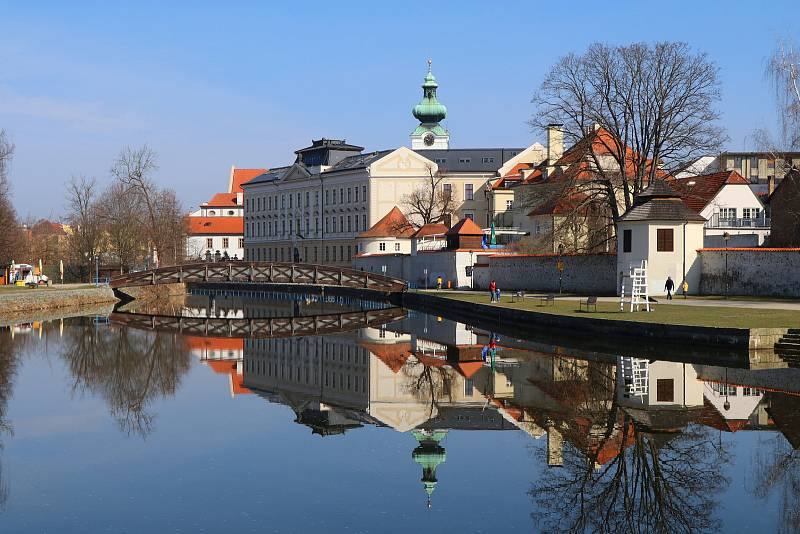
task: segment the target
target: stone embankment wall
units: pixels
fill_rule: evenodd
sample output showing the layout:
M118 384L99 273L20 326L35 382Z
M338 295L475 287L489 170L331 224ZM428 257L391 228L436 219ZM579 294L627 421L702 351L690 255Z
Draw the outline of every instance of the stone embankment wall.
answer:
M699 251L699 257L702 263L702 273L700 287L701 294L712 294L721 295L726 293L726 255L727 259L728 295L772 296L785 297L800 297L800 249L751 248L735 249L706 248Z
M523 290L545 292L556 292L559 288L559 273L557 267L558 255L495 255L481 259L475 269L475 288L487 288L490 280L495 280L501 290ZM568 293L607 295L613 295L617 292L616 254L589 254L587 255L566 255L561 257L564 264L562 276L562 291Z
M15 319L35 315L39 312L49 310L66 309L79 310L84 307L95 307L99 304L112 304L118 302L111 288L104 286L98 287L75 288L67 289L51 288L23 289L0 292L0 319Z
M186 283L173 283L171 284L164 284L126 287L118 289L119 292L124 294L135 300L143 302L148 302L176 297L183 297L186 293Z

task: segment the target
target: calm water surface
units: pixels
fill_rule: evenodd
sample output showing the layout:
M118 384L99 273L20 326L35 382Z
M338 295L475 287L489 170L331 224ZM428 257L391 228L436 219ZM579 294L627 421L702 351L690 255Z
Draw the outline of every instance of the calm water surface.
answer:
M696 532L797 531L800 521L800 372L779 358L751 369L574 351L566 347L510 338L423 314L394 310L396 321L380 324L382 311L363 303L265 296L236 297L196 295L175 306L133 309L136 315L66 319L0 329L0 532Z

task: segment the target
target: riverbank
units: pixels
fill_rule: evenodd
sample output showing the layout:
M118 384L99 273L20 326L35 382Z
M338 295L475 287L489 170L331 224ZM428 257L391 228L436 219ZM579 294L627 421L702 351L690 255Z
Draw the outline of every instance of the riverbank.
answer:
M0 288L0 322L5 323L18 322L42 317L42 313L57 310L70 311L72 315L81 315L84 308L95 310L99 307L104 309L118 302L111 288L104 286L97 287L85 284L70 284L56 287L30 289L11 286Z
M540 305L539 299L528 298L521 302L511 302L507 299L499 305L487 303L484 293L443 292L409 292L403 295L403 306L437 314L450 319L472 321L521 330L548 330L574 337L611 340L622 342L655 342L663 346L699 346L753 350L770 349L792 327L800 327L797 311L742 309L727 307L720 311L712 307L671 306L658 304L653 312L619 312L619 304L600 302L596 312L579 311L579 303L574 300L563 300L549 306Z

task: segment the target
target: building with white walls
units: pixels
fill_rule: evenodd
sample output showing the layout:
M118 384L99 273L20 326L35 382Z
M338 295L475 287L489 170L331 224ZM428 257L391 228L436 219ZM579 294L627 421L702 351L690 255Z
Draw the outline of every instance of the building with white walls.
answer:
M621 276L628 273L631 266L639 266L643 260L647 261L648 290L650 295L663 294L665 281L671 276L677 292L684 280L688 283L690 293L697 293L699 289L702 267L697 250L703 248L703 233L705 218L689 209L681 200L680 196L663 181L658 179L638 195L635 203L617 222L618 245L617 250L617 271Z
M720 247L727 246L723 236L727 233L729 237L727 245L734 247L754 247L762 245L770 233L770 220L767 216L763 204L746 179L735 170L730 170L672 180L668 184L679 193L687 207L703 216L706 220L704 227L704 247Z

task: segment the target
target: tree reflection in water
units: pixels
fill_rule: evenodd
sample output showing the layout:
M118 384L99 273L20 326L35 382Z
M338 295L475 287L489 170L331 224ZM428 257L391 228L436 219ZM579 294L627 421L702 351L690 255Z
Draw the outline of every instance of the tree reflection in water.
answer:
M617 403L614 386L614 366L593 365L585 370L579 369L584 387L579 392L579 401L572 412L542 415L550 432L559 433L567 443L559 454L552 456L550 450L539 450L543 463L561 466L547 468L528 492L537 510L531 514L543 532L656 533L680 533L717 531L720 527L713 517L717 504L716 495L724 490L729 482L722 473L722 465L728 461L727 455L715 440L713 430L693 423L679 431L648 428L639 423ZM562 373L564 395L576 395L569 387L570 377Z
M454 371L449 366L441 365L431 365L417 357L412 357L407 359L402 368L404 375L408 377L407 386L408 391L416 400L429 406L429 418L434 417L438 412L442 401L452 402Z
M12 435L13 431L11 424L6 418L6 414L7 406L12 394L13 380L18 365L17 350L18 340L12 339L10 330L3 327L0 331L0 438ZM8 489L3 472L2 462L0 465L0 509L4 509L8 499ZM3 443L0 439L0 449L3 449Z
M777 497L780 511L779 532L800 532L800 430L800 399L794 396L771 393L766 394L767 411L781 433L760 438L753 454L754 482L750 492L759 499L766 499L773 495Z
M144 331L115 326L99 326L82 324L65 332L62 354L75 380L72 390L99 395L104 399L121 430L129 435L138 435L144 438L152 432L154 417L148 407L156 400L174 395L180 383L181 378L189 369L191 362L190 355L182 336L175 334Z

